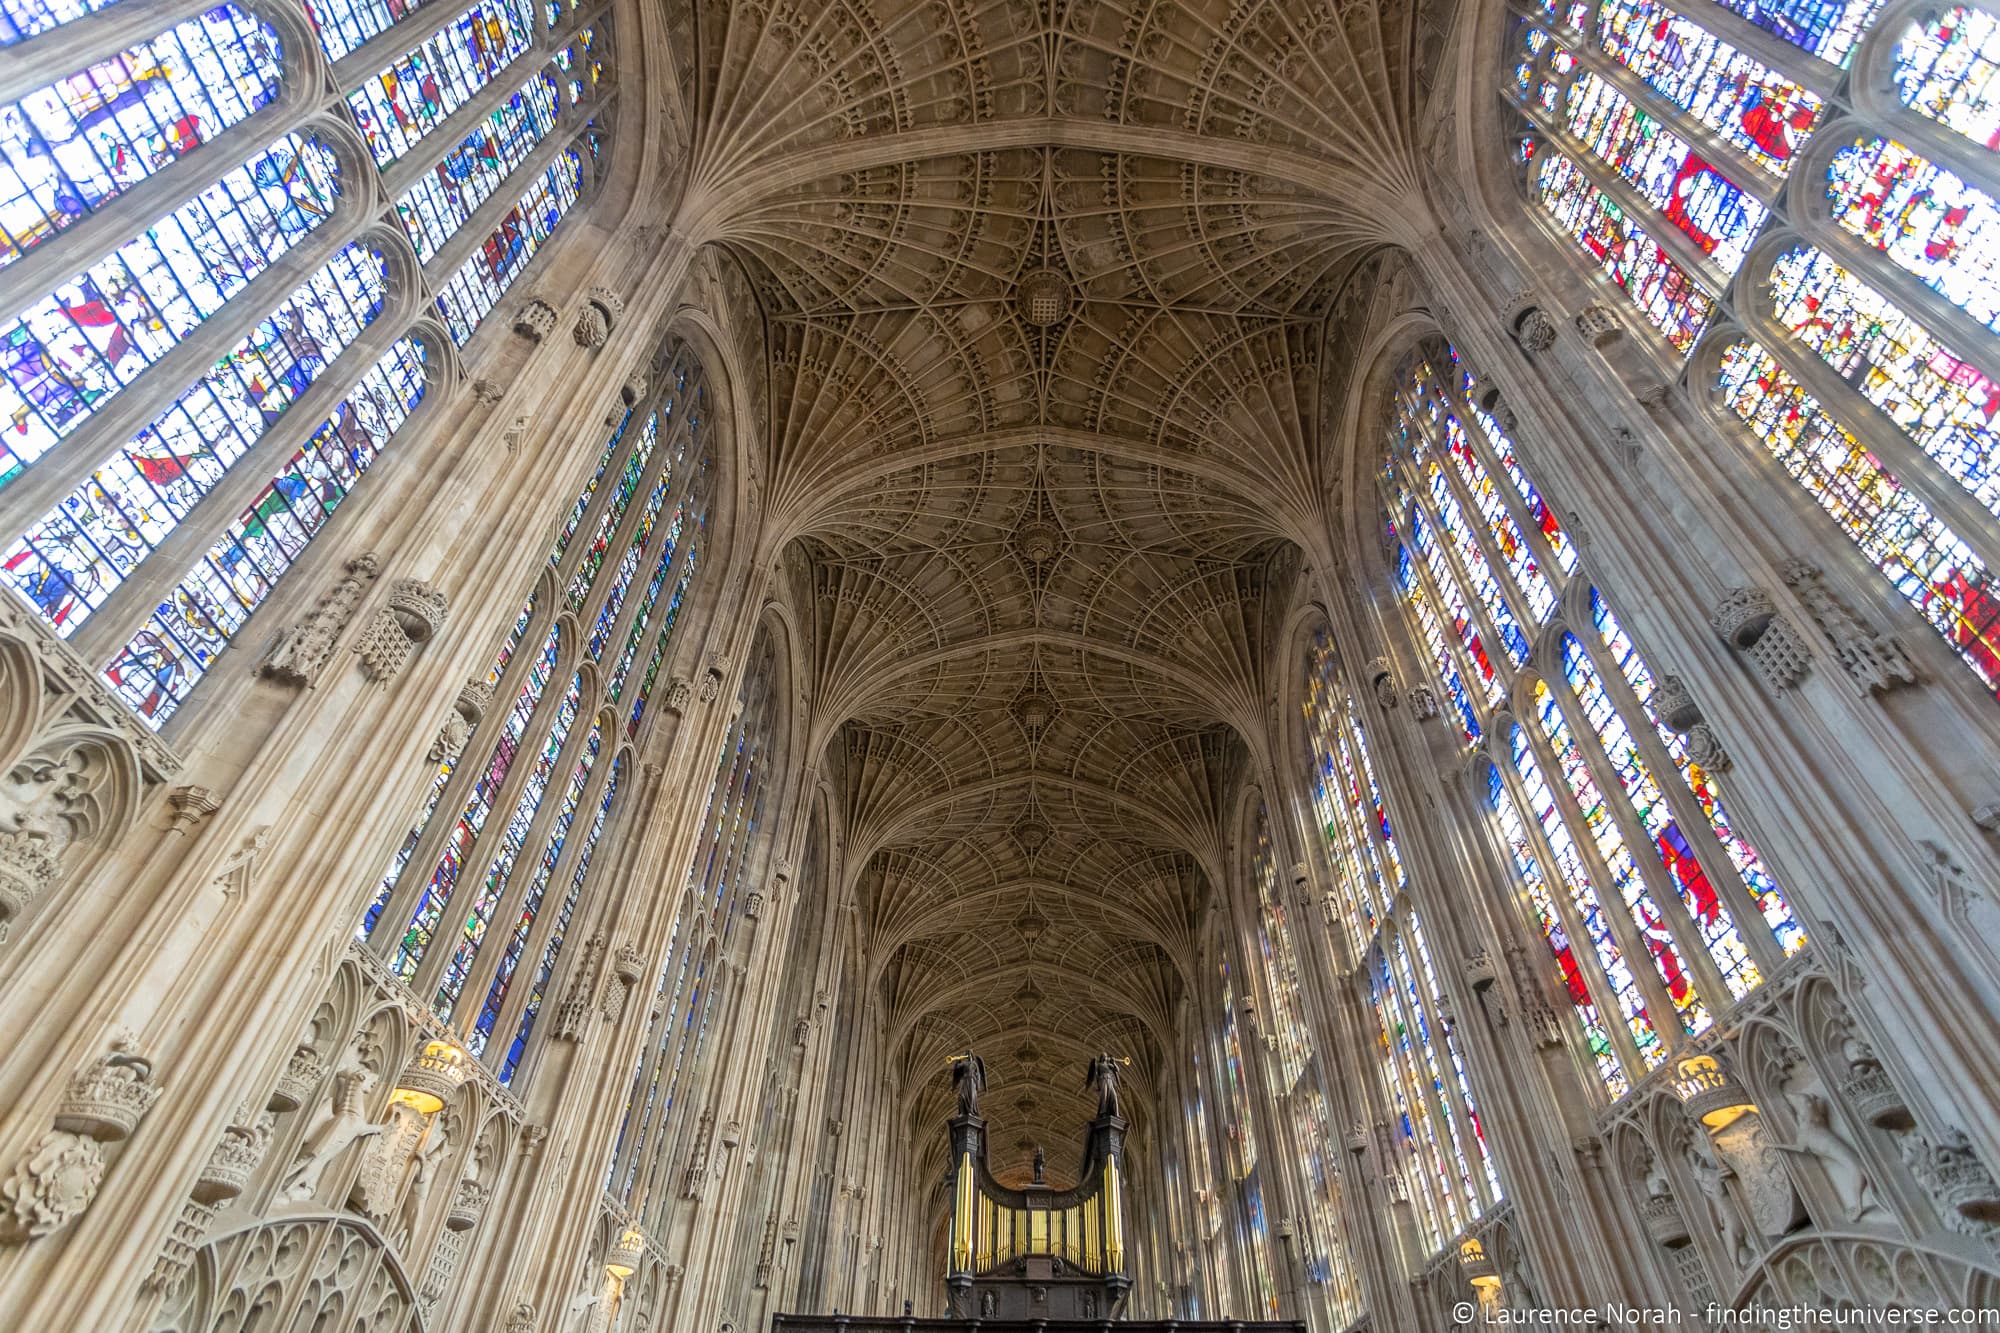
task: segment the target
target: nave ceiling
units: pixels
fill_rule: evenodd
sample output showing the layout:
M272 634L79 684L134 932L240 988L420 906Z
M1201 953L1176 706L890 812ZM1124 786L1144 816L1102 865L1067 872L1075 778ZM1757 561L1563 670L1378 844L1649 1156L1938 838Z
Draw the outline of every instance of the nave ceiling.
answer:
M1442 57L1445 0L1332 4L1279 0L843 0L825 5L701 0L668 11L688 169L675 226L733 256L762 310L769 361L763 500L797 607L809 607L812 734L843 815L873 982L906 1076L913 1136L925 1143L947 1112L946 1057L970 1044L988 1060L994 1163L1020 1175L1039 1142L1060 1176L1080 1149L1083 1057L1101 1048L1130 1055L1140 1104L1168 1058L1176 1007L1196 983L1204 916L1231 845L1232 795L1275 690L1273 656L1302 562L1327 550L1330 471L1322 453L1329 312L1384 250L1412 244L1429 228L1420 161L1421 112Z

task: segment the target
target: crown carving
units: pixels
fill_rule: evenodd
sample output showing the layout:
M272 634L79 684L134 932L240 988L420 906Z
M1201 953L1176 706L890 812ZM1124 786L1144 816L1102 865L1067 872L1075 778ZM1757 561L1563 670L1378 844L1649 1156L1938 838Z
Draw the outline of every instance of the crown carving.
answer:
M54 1122L54 1128L107 1143L127 1139L159 1095L160 1087L152 1081L152 1067L149 1059L117 1049L71 1079Z

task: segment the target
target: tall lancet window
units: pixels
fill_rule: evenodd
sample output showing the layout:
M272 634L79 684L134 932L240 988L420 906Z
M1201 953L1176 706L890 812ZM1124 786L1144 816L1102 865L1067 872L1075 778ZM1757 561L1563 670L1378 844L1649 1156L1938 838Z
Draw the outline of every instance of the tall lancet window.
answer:
M1255 814L1250 879L1257 896L1257 940L1271 1006L1270 1022L1278 1041L1279 1105L1289 1119L1290 1151L1284 1156L1295 1177L1295 1190L1307 1203L1307 1213L1295 1230L1313 1299L1321 1301L1334 1327L1345 1326L1361 1315L1361 1298L1349 1252L1340 1225L1338 1158L1331 1107L1325 1091L1326 1073L1307 1020L1296 935L1285 906L1268 809L1260 801Z
M1645 0L1550 0L1517 21L1508 96L1523 125L1516 142L1534 205L1583 261L1624 294L1627 311L1662 335L1671 362L1693 355L1693 381L1727 436L1775 461L1949 644L1988 691L2000 691L2000 608L1992 575L2000 556L2000 456L1992 426L2000 398L2000 25L1992 5L1914 9L1867 0L1797 6Z
M644 1224L656 1232L678 1190L668 1173L684 1159L688 1136L711 1133L702 1063L709 1030L729 1009L730 960L742 950L746 900L770 867L766 801L780 756L775 746L783 717L776 666L768 647L745 673L737 698L737 707L715 769L668 954L656 984L648 1038L636 1066L610 1170L609 1193L637 1210Z
M1551 953L1554 978L1573 1002L1580 1049L1609 1096L1619 1098L1679 1041L1702 1033L1805 941L1784 893L1730 813L1715 775L1661 713L1660 686L1599 589L1591 586L1548 506L1523 472L1499 420L1481 406L1482 387L1451 348L1435 343L1412 358L1395 382L1394 423L1382 491L1389 518L1393 580L1406 606L1414 648L1457 704L1458 733L1481 754L1473 780L1493 814L1498 846ZM1455 684L1489 666L1494 686L1475 695ZM1488 641L1510 645L1502 658L1486 651ZM1441 624L1437 607L1458 608Z
M589 870L632 761L621 697L638 646L672 633L661 589L681 586L694 566L693 535L703 508L704 382L698 366L684 356L655 393L627 409L486 675L460 696L484 716L460 753L440 760L417 816L387 869L358 934L446 1021L467 1035L468 1047L510 1083L531 1049L535 1026L587 887Z
M424 400L441 350L436 327L461 344L590 186L601 144L603 8L539 16L525 0L477 3L443 24L407 20L418 7L364 0L217 5L146 32L109 41L58 30L105 5L101 0L0 0L0 39L11 72L0 106L0 578L93 663L142 720L157 728L173 714ZM371 216L365 204L376 189L393 202L400 228ZM324 90L306 53L318 41L338 90Z
M1312 797L1352 976L1371 1018L1380 1101L1392 1118L1389 1152L1410 1196L1421 1236L1430 1253L1442 1249L1500 1198L1498 1178L1456 1040L1435 1020L1444 998L1419 916L1411 905L1396 836L1360 712L1340 679L1338 655L1324 628L1313 639L1304 665L1308 686L1304 709L1310 747Z

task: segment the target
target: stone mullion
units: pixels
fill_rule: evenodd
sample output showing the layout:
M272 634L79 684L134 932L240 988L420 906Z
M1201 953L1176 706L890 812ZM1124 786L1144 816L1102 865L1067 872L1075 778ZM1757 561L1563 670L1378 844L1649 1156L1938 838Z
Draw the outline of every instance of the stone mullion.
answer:
M1677 885L1670 880L1659 854L1657 843L1641 822L1619 774L1611 764L1600 737L1565 677L1544 680L1568 724L1572 742L1580 753L1649 896L1677 946L1683 963L1712 1019L1716 1019L1735 1001L1705 940L1690 917Z
M1565 571L1538 519L1533 515L1498 455L1498 451L1455 384L1447 392L1448 400L1457 412L1471 449L1505 511L1528 546L1537 566L1558 600L1571 581L1581 576L1579 571ZM1486 414L1504 431L1497 412ZM1516 466L1523 476L1528 476L1516 457ZM1545 494L1542 502L1550 504Z
M457 940L456 930L447 933L447 924L461 920L483 890L483 883L505 838L507 826L531 777L567 690L578 669L580 655L575 643L565 642L559 646L555 670L550 675L523 730L521 740L474 843L462 859L457 876L439 904L438 923L408 986L428 1004Z
M1301 924L1301 990L1304 997L1308 1024L1313 1036L1312 1071L1328 1109L1326 1171L1343 1182L1333 1211L1338 1232L1328 1240L1341 1248L1358 1284L1363 1281L1362 1247L1352 1242L1360 1233L1351 1214L1362 1193L1339 1159L1347 1126L1358 1118L1340 1099L1342 1089L1353 1085L1346 1066L1348 1052L1360 1048L1344 1038L1333 1001L1323 988L1323 980L1331 979L1336 986L1347 984L1341 961L1332 955L1333 942L1323 925L1305 919ZM1326 854L1323 846L1317 854L1302 850L1300 862L1306 876L1302 883L1310 884L1317 858ZM1311 810L1310 795L1301 792L1291 806L1296 811ZM1303 841L1313 842L1313 834L1306 833Z
M223 530L242 514L397 340L409 333L415 295L395 281L392 270L390 295L381 314L284 413L291 426L282 424L266 431L92 614L71 639L73 646L95 664L105 662L122 649L205 556ZM420 417L426 404L421 401L388 443L389 450L410 442L406 431L432 424ZM425 399L441 392L443 387L433 380L424 388Z
M256 324L350 244L365 239L378 224L360 208L336 204L332 218L235 293L217 315L198 325L50 452L23 469L0 493L0 537L11 544L198 381ZM383 309L318 377L309 390L289 405L284 415L317 423L343 394L320 394L327 384L347 381L356 349L367 346L369 334L386 327L400 327L418 313L404 283L400 282L392 255L386 271ZM240 474L262 472L259 483L269 480L273 440L283 433L267 428L195 510L213 509L215 497L227 493ZM207 531L191 514L182 523ZM385 350L388 340L367 359L370 365ZM350 369L335 374L342 361Z
M505 215L519 204L522 193L566 151L577 147L586 125L583 121L561 122L520 166L510 173L504 185L483 202L422 267L431 289L440 291L465 260L480 249ZM587 170L577 205L588 200L591 184ZM612 95L608 95L589 110L592 115L608 106Z
M400 941L441 858L443 846L457 824L481 776L489 768L532 664L539 660L556 614L553 594L536 594L527 626L496 683L488 713L465 744L396 881L369 941L369 947L384 958ZM485 756L476 764L466 762L471 755Z
M1436 464L1447 490L1457 503L1465 527L1485 559L1496 587L1523 634L1532 644L1536 633L1559 609L1555 584L1549 584L1551 607L1546 615L1535 615L1509 566L1499 550L1485 516L1450 458L1448 440L1433 434L1425 464ZM1472 428L1460 421L1469 438Z
M609 698L612 674L636 623L645 589L660 561L660 549L679 505L688 497L697 470L692 457L676 476L672 477L651 527L648 550L637 564L622 606L606 634L604 653L608 660L601 662L606 707L614 705L614 720L625 711L624 687L630 683L630 671L644 668L640 659L646 648L644 630L616 700ZM685 563L693 532L685 530L670 557L671 564L662 578L654 604L647 609L648 627L661 615ZM648 493L658 479L651 475L642 479L640 494ZM618 543L629 545L632 533L621 528ZM628 514L632 528L636 528L636 514ZM602 596L593 599L601 612ZM590 638L591 629L584 630L584 639ZM636 511L642 504L635 503L631 508ZM622 723L616 729L622 735Z
M616 695L607 694L607 707L612 708L621 735L631 711L634 675L643 676L649 654L648 641L657 644L674 591L694 554L695 534L692 521L678 543L645 624L639 628L640 638L624 677L616 682ZM661 510L669 522L675 509L688 498L688 492L670 492ZM609 641L622 654L623 636L630 637L634 626L621 620ZM631 615L636 624L636 610L630 604L620 616ZM607 672L606 686L609 693L614 684Z
M1257 1021L1253 1047L1242 1061L1251 1110L1264 1148L1256 1165L1263 1168L1262 1189L1265 1205L1265 1263L1279 1265L1279 1271L1268 1274L1280 1301L1280 1317L1300 1318L1297 1280L1272 1220L1292 1213L1286 1151L1289 1140L1288 1127L1277 1106L1280 1095L1272 1081L1272 1064L1282 1065L1276 995L1267 995L1268 1011ZM1250 891L1233 896L1250 920L1227 934L1240 975L1249 982L1238 1002L1239 1041L1254 1010L1244 1002L1265 989L1255 983L1264 971L1260 960L1251 956L1252 941L1260 925L1261 906L1254 885L1244 886ZM1243 1235L1250 1237L1247 1205L1242 1211ZM1247 1246L1246 1267L1256 1259L1255 1245ZM1239 874L1246 870L1245 858L1238 856L1235 868ZM1253 1280L1253 1294L1262 1295Z
M1739 935L1757 967L1766 977L1785 960L1759 905L1691 789L1681 769L1651 723L1648 709L1640 703L1625 675L1596 634L1576 634L1575 639L1595 665L1602 685L1623 719L1654 782L1666 800L1673 819L1696 852L1697 861L1737 925Z
M600 750L580 794L576 810L504 994L489 1041L487 1060L497 1068L504 1063L506 1050L523 1017L541 960L566 897L606 785L617 766L618 750L615 737L602 737ZM563 946L545 992L535 1031L517 1066L514 1087L521 1083L521 1074L530 1068L531 1047L540 1045L549 1006L560 994L565 981L564 957L574 954L579 934L590 919L592 890L598 878L588 872L565 930ZM619 799L614 795L614 807L608 814L592 859L593 868L602 865L598 853L616 830ZM493 1054L493 1041L503 1042L498 1055ZM578 725L595 718L579 714Z
M842 934L837 923L841 911L836 889L840 881L838 856L829 856L829 891L822 896L820 936L826 943L817 962L804 1054L799 1059L798 1081L803 1107L793 1118L792 1139L787 1148L782 1196L785 1219L808 1221L817 1157L826 1121L826 1097L833 1042L829 1029L831 1006L838 1002L836 979L841 973ZM803 1245L795 1248L783 1284L773 1284L772 1302L797 1308L806 1274ZM802 867L802 873L820 874L821 867ZM829 1007L823 1011L818 1006L822 995ZM791 1243L781 1235L780 1246Z
M1494 708L1498 706L1490 700L1484 675L1477 668L1461 636L1452 624L1448 604L1441 595L1428 561L1417 547L1413 535L1399 534L1399 542L1408 552L1411 570L1428 601L1437 620L1440 637L1447 655L1452 659L1471 703L1485 725L1490 726ZM1420 645L1427 670L1436 671L1420 625L1409 624L1413 639ZM1408 624L1415 613L1406 607L1400 607ZM1465 601L1468 611L1475 615L1480 614L1471 601ZM1493 659L1489 649L1496 675L1501 671L1500 660ZM1396 512L1392 501L1385 507L1391 515ZM1449 694L1449 688L1440 678L1439 686ZM1397 601L1404 602L1399 590Z
M669 1105L673 1054L679 1040L686 985L694 984L701 953L708 943L705 933L696 938L695 929L702 922L699 912L687 913L682 948L668 958L662 973L675 972L673 983L655 992L660 1028L650 1046L636 1086L639 1107L650 1089L656 1097L645 1122L645 1139L633 1148L629 1174L633 1184L625 1201L640 1225L657 1238L660 1232L655 1222L664 1209L670 1190L665 1182L666 1162L671 1155L670 1115L684 1109L684 1100Z
M634 451L643 435L644 419L650 407L634 408L625 432L597 480L597 486L571 534L559 560L550 564L556 599L567 607L569 590L593 535L601 522ZM634 503L643 503L642 483L652 474L657 459L649 457L627 503L628 511ZM654 444L655 455L661 448L657 438Z
M1649 1072L1637 1049L1621 1005L1582 917L1518 772L1505 760L1489 760L1503 777L1503 799L1511 802L1540 870L1545 887L1604 1028L1628 1082L1635 1084ZM1538 975L1545 977L1554 957L1545 953L1550 947L1517 866L1509 866L1508 884L1529 940ZM1642 972L1651 965L1649 955L1639 960L1643 966L1634 966L1615 925L1611 925L1614 940L1640 987L1650 1021L1654 1016L1651 997L1644 988ZM1599 913L1610 924L1619 910L1608 905L1599 890ZM1593 1067L1587 1073L1592 1082L1601 1081ZM1576 1015L1564 1015L1565 1024L1575 1023ZM1502 847L1511 860L1511 849Z
M572 776L596 716L587 679L586 688L506 881L490 912L453 1009L454 1026L462 1027L457 1018L475 1022L507 946L507 939L534 880L541 854L554 828ZM573 850L581 838L575 825L590 814L580 795L565 841L565 852ZM498 1068L491 1043L499 1033L498 1014L493 1034L488 1037L488 1062ZM553 866L536 918L547 905L549 887L556 883ZM601 745L592 770L611 759L607 747ZM519 966L529 958L525 946L511 982L519 980ZM495 849L504 838L504 824L496 833ZM595 770L585 779L585 789L592 788ZM438 954L435 940L431 953Z
M1429 528L1434 549L1440 554L1455 581L1460 598L1475 622L1496 671L1510 680L1519 669L1498 629L1490 608L1471 577L1457 544L1438 517L1435 504L1415 462L1406 456L1396 455L1396 463L1403 475L1407 490ZM1408 538L1413 562L1428 565L1428 561L1415 546L1415 537L1413 533ZM1484 679L1476 674L1464 679ZM1439 601L1439 611L1444 612L1444 603Z
M1633 918L1633 910L1619 890L1553 754L1547 736L1540 734L1539 719L1520 723L1559 818L1565 826L1588 881L1596 888L1601 912L1638 987L1654 1030L1667 1052L1689 1039L1678 1008L1673 1002L1650 949L1646 945ZM1532 803L1522 806L1524 825L1536 817Z
M1428 1015L1429 1027L1437 1036L1431 1055L1438 1060L1444 1110L1456 1130L1456 1142L1464 1156L1472 1194L1482 1215L1498 1202L1465 1101L1475 1079L1472 1060L1452 1042L1454 1022L1446 1022L1445 1011L1463 1012L1453 984L1460 974L1455 962L1462 954L1458 916L1448 909L1448 899L1430 891L1431 885L1454 883L1455 876L1433 859L1434 847L1422 837L1405 841L1396 848L1405 881L1404 895L1417 930L1425 918L1433 925L1420 950L1414 937L1404 943L1403 956ZM1410 830L1437 826L1435 798L1424 796L1428 809L1418 812L1415 792L1426 790L1408 762L1403 725L1390 713L1372 729L1379 742L1369 757L1380 800L1394 827ZM1375 820L1365 820L1380 856L1386 858L1388 846ZM1358 756L1362 738L1348 717L1339 722ZM1469 920L1474 931L1484 940L1486 923L1476 911Z
M607 540L605 556L585 588L581 604L571 609L577 623L579 652L599 668L601 692L606 665L600 658L588 656L588 642L621 566L650 504L651 495L668 463L670 452L664 439L657 439L628 500ZM634 590L643 588L651 567L643 557L632 575L614 631L635 604ZM651 533L657 535L671 516L672 494L680 482L670 477L668 491L656 513ZM615 631L607 640L607 646L619 644ZM580 564L583 549L573 552ZM563 594L568 597L566 579Z

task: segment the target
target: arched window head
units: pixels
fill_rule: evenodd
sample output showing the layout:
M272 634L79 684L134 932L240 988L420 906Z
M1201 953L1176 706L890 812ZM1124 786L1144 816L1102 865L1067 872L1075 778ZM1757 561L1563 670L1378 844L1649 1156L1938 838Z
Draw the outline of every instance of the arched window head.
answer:
M0 272L21 304L0 312L0 485L18 525L0 533L0 578L89 659L141 719L156 728L172 717L423 403L443 349L426 342L427 289L438 292L436 313L461 347L588 191L600 146L606 16L517 0L486 0L400 28L419 7L374 0L274 0L250 10L231 3L106 44L103 24L52 34L104 6L94 0L4 0L0 44L22 68L47 68L47 83L0 109ZM364 215L371 171L393 196L398 227ZM324 89L322 53L340 86Z

